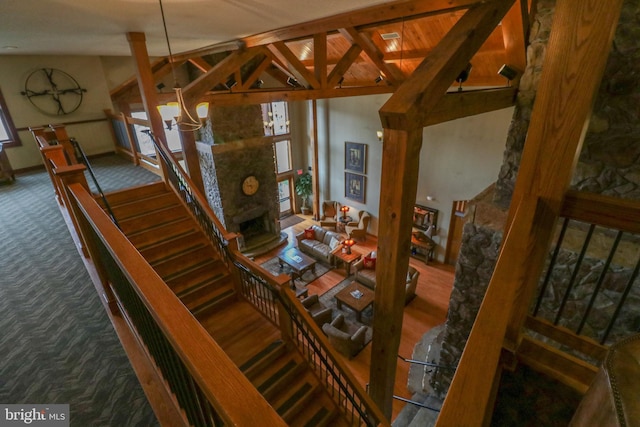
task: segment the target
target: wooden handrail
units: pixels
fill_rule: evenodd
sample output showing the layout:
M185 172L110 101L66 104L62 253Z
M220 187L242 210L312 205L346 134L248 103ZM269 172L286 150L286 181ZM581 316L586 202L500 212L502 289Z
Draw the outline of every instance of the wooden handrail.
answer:
M380 426L389 426L390 424L380 409L373 401L364 388L357 379L345 362L332 351L327 351L326 353L333 364L336 365L361 400L363 400L372 418L377 419ZM280 293L283 298L298 314L317 340L320 341L325 349L333 349L324 333L304 307L293 291L285 287L281 287Z
M436 424L443 427L456 426L484 426L486 421L490 420L494 395L501 371L500 357L513 307L525 278L529 271L529 262L539 248L534 244L538 230L536 221L541 217L539 209L542 205L537 197L528 196L522 199L513 222L504 241L495 269L471 332Z
M142 300L192 376L216 411L228 425L262 425L285 426L286 424L212 338L156 273L124 235L117 229L91 195L80 185L72 184L68 188L83 215L97 234L134 287L136 292ZM247 410L247 402L250 402L251 410Z
M637 200L623 199L592 193L580 192L572 190L567 192L564 201L560 215L569 218L631 233L640 234L640 204Z

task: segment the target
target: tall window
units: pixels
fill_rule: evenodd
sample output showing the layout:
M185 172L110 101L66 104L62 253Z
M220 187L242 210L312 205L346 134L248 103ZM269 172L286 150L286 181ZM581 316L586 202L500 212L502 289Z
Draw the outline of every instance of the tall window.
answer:
M0 141L5 147L20 146L21 143L14 125L8 110L1 91L0 92Z

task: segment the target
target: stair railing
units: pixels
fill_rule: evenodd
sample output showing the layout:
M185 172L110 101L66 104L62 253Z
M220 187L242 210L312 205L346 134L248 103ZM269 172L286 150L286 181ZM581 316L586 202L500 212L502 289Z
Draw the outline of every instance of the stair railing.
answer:
M74 150L77 161L84 164L92 180L108 214L114 224L119 228L120 228L116 218L106 197L102 189L86 155L84 151L78 142L75 138L69 138L69 141Z
M167 178L169 182L176 191L182 201L195 218L225 264L229 269L232 267L227 249L230 241L237 238L237 234L227 232L211 209L208 203L196 188L191 180L170 151L168 150L164 144L159 143L155 135L149 130L145 130L144 132L148 134L155 145L159 156L158 161L162 163L167 173Z
M216 248L220 256L239 280L240 294L270 321L283 330L283 334L290 336L323 380L333 398L344 413L357 425L377 425L387 423L385 417L353 376L347 366L342 363L322 333L287 285L291 280L289 276L274 280L270 273L241 254L230 242L237 235L226 231L205 200L195 188L190 179L170 152L150 131L145 131L153 140L159 154L159 161L164 164L169 181ZM291 327L287 330L290 322Z
M102 283L112 289L121 313L144 345L145 350L160 372L186 418L185 425L212 427L222 425L262 425L285 426L284 421L250 382L157 274L136 249L110 220L84 185L74 184L66 185L73 214L77 219Z
M234 265L240 273L242 295L264 315L283 331L283 335L292 341L322 381L331 396L351 424L371 426L389 425L384 416L348 368L335 353L327 339L311 317L306 311L293 291L288 286L290 279L288 275L281 275L279 280L273 280L269 272L245 257L235 257Z

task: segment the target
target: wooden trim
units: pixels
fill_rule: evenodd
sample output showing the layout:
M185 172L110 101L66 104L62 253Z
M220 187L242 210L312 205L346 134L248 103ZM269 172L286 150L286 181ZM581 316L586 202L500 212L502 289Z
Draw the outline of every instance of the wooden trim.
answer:
M603 345L592 339L582 335L578 335L563 326L557 326L547 320L540 318L531 316L527 316L524 327L543 335L563 345L567 346L584 354L600 361L604 360L609 347Z
M239 370L203 327L198 322L127 239L115 226L89 193L75 183L69 188L83 214L100 237L134 286L134 288L177 353L209 402L215 407L217 412L228 425L265 425L286 426L282 419ZM246 402L251 402L251 411L246 411Z
M84 124L100 122L103 122L109 120L106 118L99 118L95 119L91 119L74 121L58 123L55 125L62 126L66 126ZM18 128L15 130L20 131L28 131L34 128L34 126L30 126L28 127L24 127ZM47 127L50 125L43 125L39 127Z
M313 41L314 39L314 51L313 55L314 63L314 74L316 79L319 83L319 88L325 89L327 86L327 32L314 34Z
M407 129L420 127L438 104L456 77L466 66L474 55L489 36L512 5L514 0L499 0L476 5L470 8L458 21L431 52L414 71L410 77L402 84L380 110L380 116L384 128L399 129Z
M599 194L581 192L570 190L565 196L560 215L566 217L589 223L636 234L640 234L640 203L636 200L623 199Z
M557 380L584 395L598 372L598 367L590 364L580 359L563 352L547 344L528 337L524 337L518 351L518 359L523 363L535 370Z

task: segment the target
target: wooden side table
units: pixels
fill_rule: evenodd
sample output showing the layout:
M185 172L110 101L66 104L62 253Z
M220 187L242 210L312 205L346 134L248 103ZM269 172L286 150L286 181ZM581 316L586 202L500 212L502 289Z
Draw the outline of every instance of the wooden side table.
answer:
M412 234L411 241L411 256L415 258L420 259L426 264L433 259L433 251L435 247L435 242L431 239L425 236L425 237L420 239L416 238L415 234Z
M336 224L337 231L341 232L345 232L345 228L346 224L353 221L353 219L350 215L345 217L341 216L339 218L338 216L338 221Z
M352 249L351 250L351 254L343 253L342 250L342 244L332 252L335 258L336 267L338 267L338 263L342 262L345 266L346 277L350 276L350 270L352 263L360 259L362 254Z

